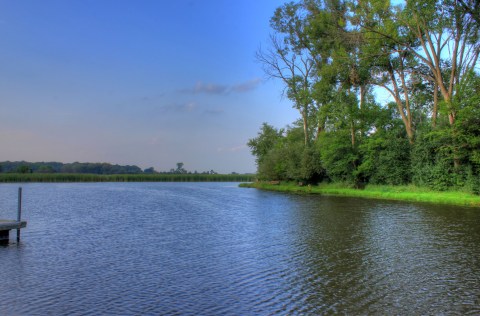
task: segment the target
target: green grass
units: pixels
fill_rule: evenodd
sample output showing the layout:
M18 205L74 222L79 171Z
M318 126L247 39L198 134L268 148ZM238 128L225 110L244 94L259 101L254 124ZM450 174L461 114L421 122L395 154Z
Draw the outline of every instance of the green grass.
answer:
M0 183L45 182L238 182L253 181L255 175L227 174L129 174L109 175L87 174L70 174L54 173L50 174L32 173L25 174L9 173L0 174Z
M455 205L480 207L480 196L458 191L453 192L451 191L440 192L414 186L390 186L368 185L363 189L355 189L342 184L322 184L314 186L301 186L291 183L281 183L277 185L263 182L249 183L241 184L241 187L250 187L267 190L295 193L314 194L367 198L391 200L422 202Z

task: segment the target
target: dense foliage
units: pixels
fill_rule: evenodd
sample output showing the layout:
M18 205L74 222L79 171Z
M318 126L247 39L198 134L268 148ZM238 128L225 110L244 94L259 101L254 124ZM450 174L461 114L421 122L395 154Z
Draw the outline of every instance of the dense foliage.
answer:
M257 58L264 66L266 74L283 82L285 96L289 98L299 113L299 119L281 130L265 123L256 137L247 143L256 157L259 178L265 180L286 180L308 183L324 181L343 182L358 187L368 183L393 185L414 184L438 190L461 189L479 194L480 190L480 81L478 62L480 50L478 15L479 7L474 2L450 0L415 0L397 5L381 0L358 1L350 0L305 0L286 4L276 10L271 20L273 32L268 50L258 50Z

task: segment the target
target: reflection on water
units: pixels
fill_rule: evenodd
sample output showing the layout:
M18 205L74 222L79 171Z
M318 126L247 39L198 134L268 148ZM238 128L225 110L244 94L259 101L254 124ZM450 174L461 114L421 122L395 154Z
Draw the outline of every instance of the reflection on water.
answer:
M451 314L480 314L480 211L476 209L330 197L291 195L237 188L236 184L214 183L102 183L98 184L29 184L24 186L25 197L24 206L28 228L22 231L22 241L0 249L0 277L5 287L0 308L7 315L183 314L222 314L245 315L268 314ZM16 185L0 185L0 217L14 217Z

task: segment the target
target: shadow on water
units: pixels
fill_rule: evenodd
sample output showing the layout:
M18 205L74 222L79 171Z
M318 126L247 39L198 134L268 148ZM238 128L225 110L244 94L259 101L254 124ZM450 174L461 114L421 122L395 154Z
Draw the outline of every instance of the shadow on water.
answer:
M453 311L460 313L480 311L479 293L480 289L480 252L479 217L475 210L450 207L379 202L370 200L327 197L291 197L298 201L293 220L299 226L295 247L298 251L295 270L300 272L292 281L304 304L300 305L293 312L371 313L375 314L390 313L425 313Z

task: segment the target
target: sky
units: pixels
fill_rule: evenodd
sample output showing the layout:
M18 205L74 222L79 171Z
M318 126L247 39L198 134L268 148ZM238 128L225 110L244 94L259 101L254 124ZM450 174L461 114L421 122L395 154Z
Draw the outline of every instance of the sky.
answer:
M124 165L136 165L142 168L154 167L158 171L169 171L182 161L186 170L247 173L256 171L255 161L247 145L248 140L256 136L263 122L282 128L299 117L287 99L283 98L281 82L266 79L261 65L255 59L255 51L267 45L270 32L269 20L275 9L285 2L281 0L78 0L0 0L0 131L0 161L14 161L105 162Z

